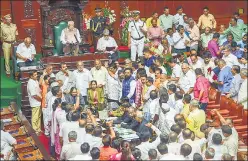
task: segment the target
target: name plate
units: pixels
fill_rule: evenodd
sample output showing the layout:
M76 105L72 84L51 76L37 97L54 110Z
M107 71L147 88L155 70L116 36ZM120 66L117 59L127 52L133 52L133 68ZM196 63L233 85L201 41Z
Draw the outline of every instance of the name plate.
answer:
M28 66L26 67L21 67L20 70L23 71L36 70L39 68L36 66Z

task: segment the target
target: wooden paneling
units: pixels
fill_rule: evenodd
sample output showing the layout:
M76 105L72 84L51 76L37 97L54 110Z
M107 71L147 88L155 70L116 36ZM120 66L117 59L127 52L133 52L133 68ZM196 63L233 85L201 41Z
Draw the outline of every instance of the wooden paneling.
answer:
M10 1L1 0L0 3L1 8L0 9L1 19L2 17L3 16L7 14L10 14L11 12L11 5Z
M24 2L22 1L13 1L12 4L12 9L13 19L14 23L18 26L19 38L22 39L23 39L29 35L27 29L35 30L34 33L33 39L35 39L36 50L38 54L40 52L40 48L42 41L42 35L40 17L40 6L38 2L36 1L32 1L32 3L34 15L32 18L25 18L24 15Z

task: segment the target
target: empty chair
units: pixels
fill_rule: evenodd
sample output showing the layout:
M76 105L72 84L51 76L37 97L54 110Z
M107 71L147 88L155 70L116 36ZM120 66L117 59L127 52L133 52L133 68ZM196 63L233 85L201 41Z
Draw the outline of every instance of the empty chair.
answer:
M235 126L235 128L237 131L238 132L247 132L248 131L247 122L247 118L248 116L247 111L248 113L247 109L243 109L243 112L242 121L241 125L237 126Z
M217 109L222 116L229 116L229 110L230 106L229 105L231 101L232 100L226 97L227 96L222 95L220 98L220 103L218 104L208 105L207 107L207 111L214 109Z

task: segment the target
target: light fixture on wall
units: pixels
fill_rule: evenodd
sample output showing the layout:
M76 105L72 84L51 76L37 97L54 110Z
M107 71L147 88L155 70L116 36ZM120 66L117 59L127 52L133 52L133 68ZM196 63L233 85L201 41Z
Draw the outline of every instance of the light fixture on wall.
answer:
M238 11L239 14L244 14L244 9L243 8L239 8Z

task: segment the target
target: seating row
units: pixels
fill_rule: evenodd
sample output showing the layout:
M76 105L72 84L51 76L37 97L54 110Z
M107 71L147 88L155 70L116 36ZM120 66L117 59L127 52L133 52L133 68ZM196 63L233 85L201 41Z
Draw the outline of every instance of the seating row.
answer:
M231 98L227 98L225 95L221 95L220 92L213 88L210 88L209 93L209 97L210 101L207 107L206 112L208 117L211 117L211 110L216 109L217 109L220 114L226 119L229 118L233 120L234 126L238 133L240 138L241 138L247 146L248 143L247 137L248 131L247 119L248 117L248 110L246 109L244 109L243 105L242 105L238 103L232 99Z

